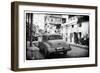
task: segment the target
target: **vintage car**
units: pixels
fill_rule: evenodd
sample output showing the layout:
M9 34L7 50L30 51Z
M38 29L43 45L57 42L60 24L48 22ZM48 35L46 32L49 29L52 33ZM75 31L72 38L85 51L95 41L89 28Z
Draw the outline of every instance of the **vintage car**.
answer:
M52 53L55 53L60 54L61 53L65 55L66 53L67 55L67 51L71 50L70 45L71 44L67 44L66 41L64 41L61 35L55 34L50 35L52 34L46 35L48 34L42 36L42 40L43 41L39 42L38 46L40 50L41 54L42 52L44 56L46 56Z

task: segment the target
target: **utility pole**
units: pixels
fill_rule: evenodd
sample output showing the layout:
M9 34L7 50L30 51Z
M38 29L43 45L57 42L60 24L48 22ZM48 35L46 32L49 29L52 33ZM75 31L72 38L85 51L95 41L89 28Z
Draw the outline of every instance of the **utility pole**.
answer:
M33 38L32 36L33 28L32 30L33 24L33 13L30 13L30 21L29 19L30 23L30 47L32 47L32 42Z

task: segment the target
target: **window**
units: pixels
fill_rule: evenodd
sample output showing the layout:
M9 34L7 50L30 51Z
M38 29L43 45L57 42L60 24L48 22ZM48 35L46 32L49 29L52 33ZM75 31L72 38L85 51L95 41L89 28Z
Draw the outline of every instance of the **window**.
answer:
M72 28L74 28L74 25L72 25Z
M82 25L83 24L79 23L79 27L82 27Z
M82 33L80 31L79 34L79 38L81 38Z
M62 23L66 23L66 18L62 18Z
M53 22L53 18L51 18L51 24Z
M74 33L70 33L70 42L72 42L73 34Z

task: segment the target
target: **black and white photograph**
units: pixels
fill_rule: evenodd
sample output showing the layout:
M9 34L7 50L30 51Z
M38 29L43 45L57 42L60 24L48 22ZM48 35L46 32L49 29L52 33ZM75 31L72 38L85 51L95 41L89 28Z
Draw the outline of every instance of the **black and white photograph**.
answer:
M63 68L85 67L93 66L97 66L97 7L93 6L72 5L64 4L57 4L41 3L21 2L13 2L11 11L12 13L11 18L12 16L11 22L12 20L11 29L12 43L11 56L11 60L12 70L17 71L36 70L52 69Z
M63 14L58 13L56 14L55 12L49 13L51 12L45 13L41 13L37 12L37 13L33 11L27 12L27 11L23 14L25 15L24 20L25 20L26 32L26 60L36 60L51 59L68 58L80 58L89 57L89 41L90 35L89 30L90 26L89 21L89 15L83 15L77 14L76 16L73 12L73 14Z

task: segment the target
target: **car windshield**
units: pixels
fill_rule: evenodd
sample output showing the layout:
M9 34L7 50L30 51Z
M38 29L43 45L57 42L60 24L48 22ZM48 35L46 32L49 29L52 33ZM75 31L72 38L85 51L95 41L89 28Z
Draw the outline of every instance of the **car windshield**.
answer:
M60 35L50 35L49 37L48 35L48 40L53 40L62 39L62 36Z

